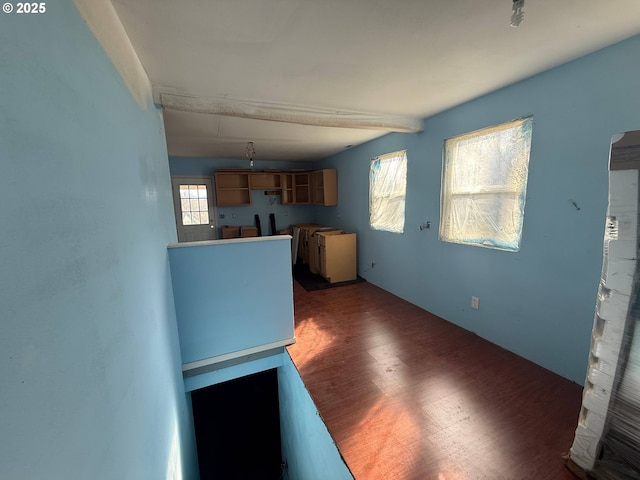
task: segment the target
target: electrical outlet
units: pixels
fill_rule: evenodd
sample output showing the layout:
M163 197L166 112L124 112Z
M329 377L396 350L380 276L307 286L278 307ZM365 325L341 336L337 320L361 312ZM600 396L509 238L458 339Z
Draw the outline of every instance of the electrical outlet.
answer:
M479 309L479 297L472 296L471 299L471 308L477 310Z

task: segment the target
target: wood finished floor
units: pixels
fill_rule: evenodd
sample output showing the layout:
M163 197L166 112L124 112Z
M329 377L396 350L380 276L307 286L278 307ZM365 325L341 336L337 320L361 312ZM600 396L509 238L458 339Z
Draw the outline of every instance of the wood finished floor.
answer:
M565 467L561 456L571 445L581 403L581 387L435 316L369 283L309 292L294 282L295 323L296 343L288 349L319 411L356 480L400 479L441 480L547 480L576 479Z

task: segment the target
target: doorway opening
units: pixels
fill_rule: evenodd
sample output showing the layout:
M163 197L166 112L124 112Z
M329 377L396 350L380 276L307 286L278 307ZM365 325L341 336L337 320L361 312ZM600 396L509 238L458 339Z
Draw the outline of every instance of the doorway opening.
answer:
M178 242L187 242L213 240L217 239L215 216L214 194L212 178L207 177L172 177L172 185L175 215L177 228Z
M276 480L282 478L282 464L277 369L272 369L191 392L200 474L201 480L225 478L232 480Z

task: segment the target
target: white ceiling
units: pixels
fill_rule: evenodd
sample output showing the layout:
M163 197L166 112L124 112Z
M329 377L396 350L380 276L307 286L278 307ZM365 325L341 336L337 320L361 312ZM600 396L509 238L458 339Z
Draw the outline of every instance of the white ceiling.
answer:
M156 101L161 102L163 93L185 95L191 104L218 105L215 111L226 115L164 109L169 155L244 158L246 142L254 141L257 160L314 160L383 135L384 130L319 126L332 123L314 120L314 110L336 118L356 111L363 118L412 120L423 118L624 39L640 33L640 0L526 0L524 21L519 28L510 27L512 0L194 0L188 2L169 0L111 0L153 85ZM305 125L255 118L306 119ZM266 107L266 113L252 115L250 106Z

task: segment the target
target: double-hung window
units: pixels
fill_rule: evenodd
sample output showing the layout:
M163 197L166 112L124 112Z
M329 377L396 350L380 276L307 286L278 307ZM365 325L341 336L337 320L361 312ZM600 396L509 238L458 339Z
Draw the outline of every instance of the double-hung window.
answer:
M407 168L407 162L406 149L373 158L370 164L369 214L369 221L371 229L403 234L405 219L405 203Z
M441 199L440 239L444 241L519 252L522 232L533 119L526 117L495 126L447 139L444 146Z

